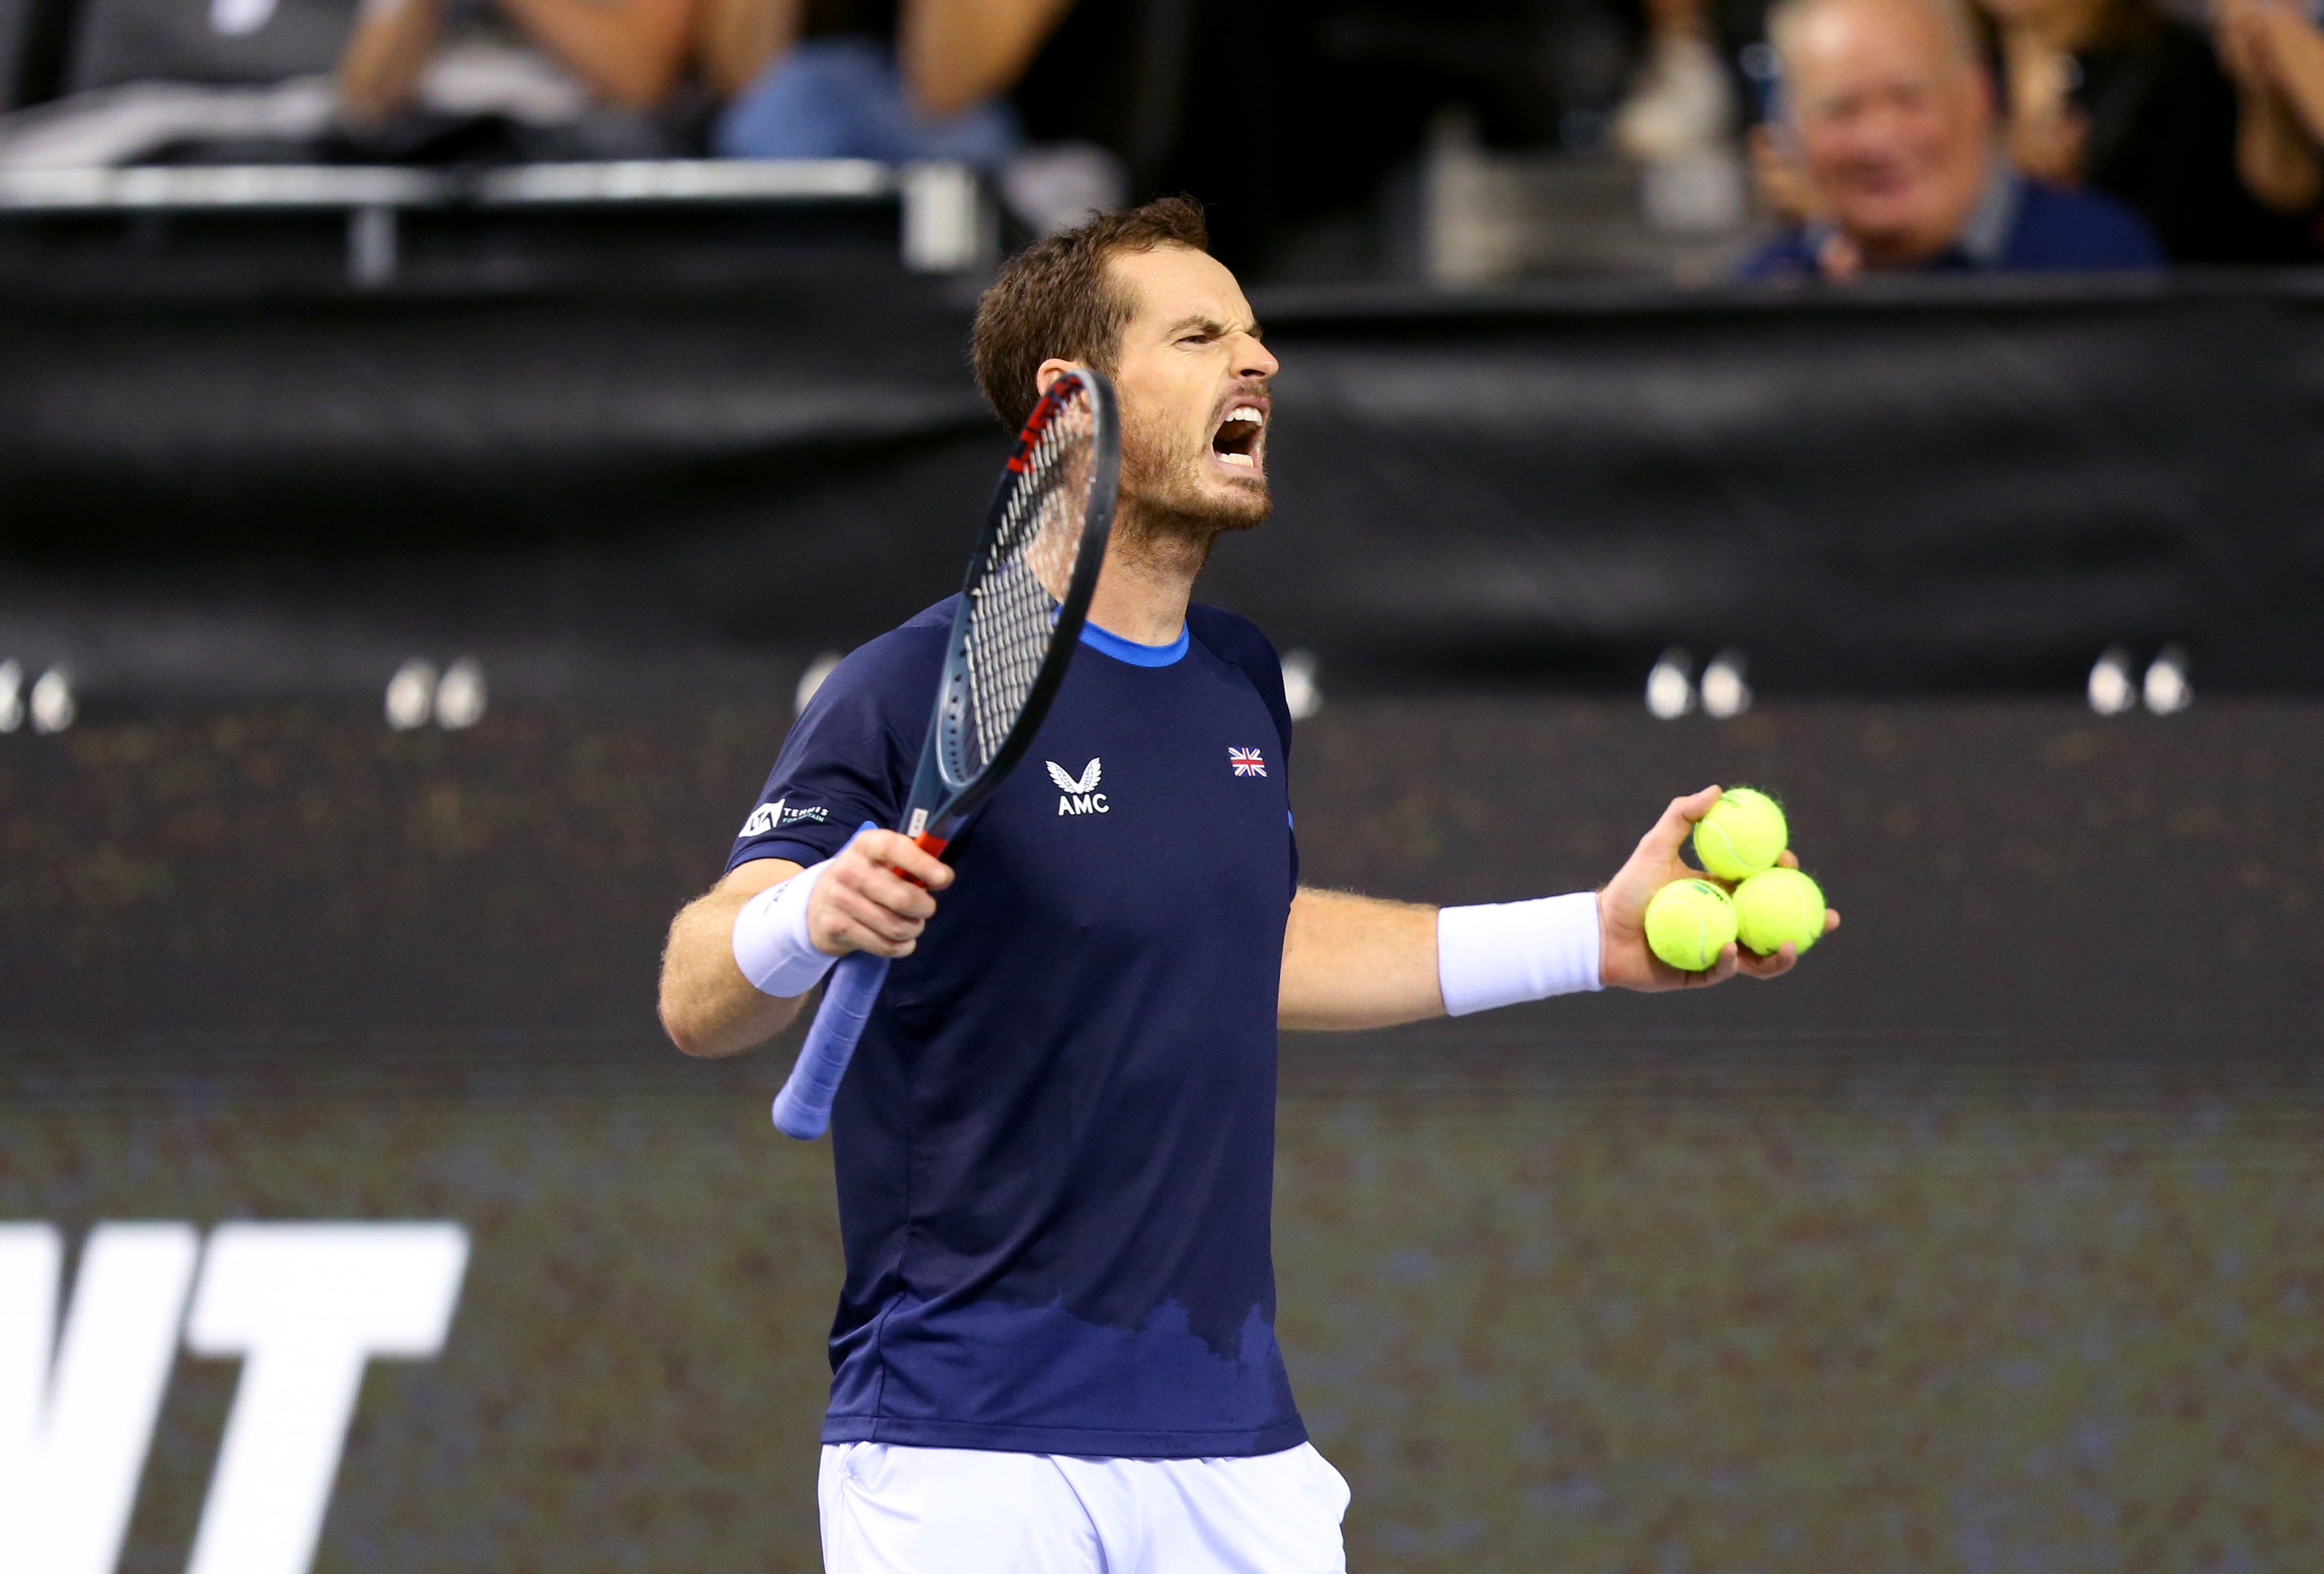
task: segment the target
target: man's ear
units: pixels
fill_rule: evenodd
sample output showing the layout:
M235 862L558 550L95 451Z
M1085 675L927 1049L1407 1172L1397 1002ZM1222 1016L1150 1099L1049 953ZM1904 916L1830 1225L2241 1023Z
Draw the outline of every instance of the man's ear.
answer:
M1037 396L1045 395L1062 374L1074 368L1077 363L1053 357L1044 361L1038 369L1036 376Z

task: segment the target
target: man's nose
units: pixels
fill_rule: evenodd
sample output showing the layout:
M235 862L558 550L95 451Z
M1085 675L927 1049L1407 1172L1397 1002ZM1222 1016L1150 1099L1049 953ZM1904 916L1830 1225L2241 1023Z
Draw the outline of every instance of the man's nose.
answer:
M1278 371L1278 363L1259 340L1247 336L1241 339L1236 362L1236 375L1243 377L1271 378Z
M1912 117L1899 105L1884 101L1868 106L1862 115L1858 129L1863 140L1884 148L1895 143L1911 130Z

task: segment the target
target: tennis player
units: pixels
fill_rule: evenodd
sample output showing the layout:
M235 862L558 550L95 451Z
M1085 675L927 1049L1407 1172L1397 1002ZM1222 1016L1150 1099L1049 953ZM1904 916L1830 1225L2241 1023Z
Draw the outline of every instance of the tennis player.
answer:
M1189 599L1215 539L1266 519L1272 356L1232 274L1210 256L1200 209L1176 198L1104 216L1037 244L1007 264L979 306L972 353L984 396L1012 430L1062 368L1092 364L1114 381L1123 436L1119 515L1080 650L1027 759L937 860L889 830L908 789L953 615L946 602L853 652L822 686L786 741L718 886L677 916L664 963L662 1021L687 1054L733 1055L778 1034L837 956L862 948L897 960L838 1096L832 1123L846 1276L834 1328L819 1496L829 1574L1315 1574L1342 1569L1346 1483L1308 1442L1277 1344L1269 1229L1278 1028L1368 1028L1611 986L1652 991L1787 971L1795 957L1725 954L1707 974L1680 974L1652 958L1640 927L1648 897L1683 871L1678 849L1718 788L1673 801L1603 891L1443 910L1300 887L1286 787L1291 731L1276 652L1253 624Z

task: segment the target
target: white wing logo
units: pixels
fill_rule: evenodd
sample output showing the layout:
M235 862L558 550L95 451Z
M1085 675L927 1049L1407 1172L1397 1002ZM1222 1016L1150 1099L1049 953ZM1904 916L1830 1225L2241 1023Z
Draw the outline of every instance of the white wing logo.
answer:
M1076 779L1054 761L1045 761L1051 778L1061 792L1070 795L1086 795L1095 791L1102 778L1102 760L1093 758L1088 762L1082 778Z

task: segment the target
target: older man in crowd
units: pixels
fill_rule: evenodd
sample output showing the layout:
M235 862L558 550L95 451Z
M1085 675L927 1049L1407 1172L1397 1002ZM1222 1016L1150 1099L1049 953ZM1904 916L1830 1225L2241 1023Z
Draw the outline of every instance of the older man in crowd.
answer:
M2134 211L2107 197L2037 182L2012 170L1997 145L1994 87L1977 49L1970 20L1959 0L1782 0L1769 17L1768 32L1781 65L1784 98L1779 133L1803 175L1820 216L1781 237L1746 262L1746 277L1851 280L1868 271L2105 270L2161 267L2165 258L2153 235Z

